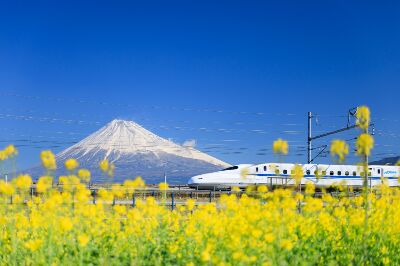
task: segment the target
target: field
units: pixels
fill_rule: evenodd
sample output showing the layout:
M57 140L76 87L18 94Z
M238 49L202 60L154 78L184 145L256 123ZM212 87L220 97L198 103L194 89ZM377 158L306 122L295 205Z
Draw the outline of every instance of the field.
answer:
M96 204L90 204L90 195L85 186L77 185L61 193L57 190L46 190L31 199L23 181L12 186L1 183L2 199L0 225L0 259L4 265L31 265L46 264L81 265L85 264L106 265L240 265L292 265L315 264L323 265L352 264L400 264L398 252L400 233L400 191L383 186L368 195L368 210L363 196L349 197L343 191L337 198L324 193L321 198L313 198L313 188L310 184L303 195L290 190L265 191L265 187L259 187L257 191L249 192L252 196L224 195L216 202L196 206L196 202L191 199L173 210L156 203L152 197L136 201L136 205L110 205L103 202L132 193L132 187L120 187L112 192L102 192ZM12 191L13 204L9 203L9 195ZM22 199L28 199L26 204Z
M51 175L57 166L54 155L49 150L41 153L42 163L48 174L39 179L32 194L32 178L27 175L18 176L8 183L0 179L0 260L2 265L248 265L400 265L400 189L387 187L384 179L379 187L368 188L365 175L363 189L357 194L343 184L337 186L335 197L323 191L316 196L314 184L308 183L304 190L299 187L269 191L266 186L250 187L244 193L234 188L231 194L223 193L214 203L190 198L173 207L166 204L171 200L171 193L167 183L160 183L157 201L153 196L140 197L145 185L140 177L133 180L127 180L122 184L114 184L108 189L100 188L95 195L86 187L90 179L90 171L79 168L79 163L71 158L64 163L70 174L56 178ZM373 139L367 132L369 121L369 110L360 108L357 113L359 127L364 130L356 144L362 167L368 172L367 158L373 146ZM343 161L348 152L348 146L344 141L334 140L331 146L331 154L336 160ZM18 152L11 144L0 152L0 162L13 161ZM288 143L280 139L273 144L274 151L282 156L288 153ZM104 159L99 166L102 171L112 176L114 169L113 164ZM300 166L296 165L292 177L298 185L304 174ZM58 187L52 186L55 182L60 183Z

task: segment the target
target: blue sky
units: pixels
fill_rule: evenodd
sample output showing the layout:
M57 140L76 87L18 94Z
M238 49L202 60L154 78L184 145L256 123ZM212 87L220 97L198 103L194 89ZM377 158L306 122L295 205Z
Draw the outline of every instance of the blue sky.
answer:
M313 124L317 133L345 126L347 109L362 104L370 106L376 128L375 159L399 153L399 124L398 111L400 75L400 36L399 3L392 1L381 2L369 1L184 1L177 2L152 1L10 1L0 3L0 139L4 145L10 142L17 145L21 153L18 162L20 169L38 163L40 150L50 148L58 152L96 130L114 118L132 119L161 136L179 143L195 138L197 148L228 162L235 163L274 161L271 146L272 141L279 137L289 140L291 154L286 161L305 162L307 111L318 113L318 124ZM352 131L335 137L344 139L353 138L358 132ZM331 137L314 144L319 145L329 144ZM330 162L329 156L316 162ZM350 156L349 162L354 162L356 156Z

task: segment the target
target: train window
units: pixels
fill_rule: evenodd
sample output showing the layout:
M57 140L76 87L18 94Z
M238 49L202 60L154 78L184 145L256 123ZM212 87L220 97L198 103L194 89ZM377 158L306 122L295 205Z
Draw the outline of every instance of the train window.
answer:
M294 170L291 170L291 174L293 175L294 174Z
M283 174L287 174L287 170L283 170Z
M382 173L381 172L379 168L378 170L378 174Z
M349 171L346 171L345 174L347 176L349 176Z
M364 177L364 172L362 172L360 173L361 177Z
M267 167L265 165L264 167L264 171L267 171Z
M318 175L318 171L316 169L314 172L314 175Z
M341 175L341 171L339 171L336 173L340 176Z
M325 176L326 176L327 172L326 171L322 171L322 175Z
M256 167L256 172L258 172L258 167Z
M353 171L353 176L356 176L357 175L356 171Z
M311 170L307 170L306 173L308 175L310 175L311 172L309 171Z
M279 169L276 169L275 171L275 175L276 173L278 176L279 172Z
M330 171L330 175L334 175L334 171Z
M368 176L371 176L372 175L371 172L368 172Z

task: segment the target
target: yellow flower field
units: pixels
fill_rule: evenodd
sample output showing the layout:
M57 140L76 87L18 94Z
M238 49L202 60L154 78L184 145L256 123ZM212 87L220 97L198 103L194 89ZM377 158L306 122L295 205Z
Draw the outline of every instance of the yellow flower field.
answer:
M9 185L1 182L0 189L2 195L0 211L0 260L3 265L18 264L39 265L57 264L70 265L88 264L113 265L247 265L301 265L305 264L332 265L400 263L398 249L400 245L400 190L382 186L369 195L368 224L365 228L364 197L348 197L344 191L337 198L324 193L320 198L313 197L313 186L308 186L305 195L289 190L266 191L265 187L240 197L235 194L223 196L218 202L195 206L194 200L189 199L186 205L179 206L173 211L156 203L152 196L143 201L137 200L135 205L113 205L105 203L116 195L106 191L98 197L96 204L90 204L91 194L83 185L77 184L63 192L50 189L32 198L24 187L15 182L12 188L13 204L9 204L10 198ZM121 186L123 196L133 188ZM24 205L22 199L29 199Z

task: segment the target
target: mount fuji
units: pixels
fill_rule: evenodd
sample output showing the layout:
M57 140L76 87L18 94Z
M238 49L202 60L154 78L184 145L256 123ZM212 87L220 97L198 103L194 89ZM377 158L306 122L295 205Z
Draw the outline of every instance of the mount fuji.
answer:
M58 175L67 173L62 167L65 160L72 158L78 159L81 168L85 168L90 170L92 174L92 182L120 182L126 179L130 179L140 176L149 184L154 183L158 183L164 180L164 173L166 174L168 183L177 184L185 184L190 177L196 175L213 171L217 171L230 165L211 156L201 152L191 147L182 146L160 137L131 121L121 120L114 120L109 123L100 129L79 142L56 155L56 158L59 168L56 173ZM115 164L115 173L113 179L107 176L99 170L99 161L106 159ZM35 167L33 172L37 173L38 170L44 171Z

